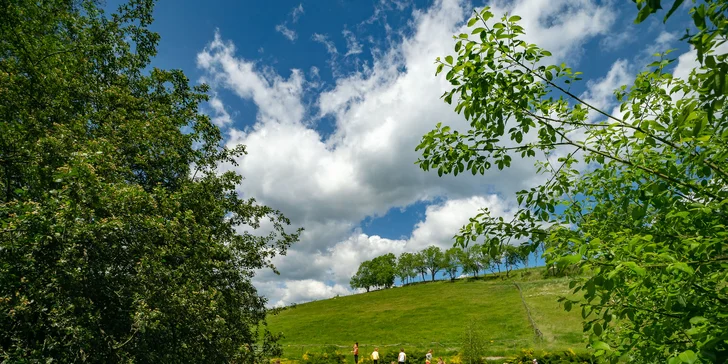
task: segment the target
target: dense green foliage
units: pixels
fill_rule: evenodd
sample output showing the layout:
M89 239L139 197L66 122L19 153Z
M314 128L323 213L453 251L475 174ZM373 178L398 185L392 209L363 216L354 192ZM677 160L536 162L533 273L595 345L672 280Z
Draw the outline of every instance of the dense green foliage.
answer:
M382 352L390 352L401 344L408 354L431 348L440 353L443 348L460 349L469 322L477 322L483 337L486 355L495 356L518 353L521 349L531 347L550 350L584 349L585 341L581 331L581 316L576 312L564 312L556 301L560 295L568 294L568 281L562 278L543 278L546 273L543 268L513 271L507 280L489 275L475 279L462 279L411 284L400 287L306 303L287 308L268 318L271 331L286 333L282 341L285 358L298 359L307 351L315 352L328 345L339 345L347 355L355 341L360 343L360 358L371 353L377 344ZM517 289L512 283L517 279L523 291L523 295L534 320L543 334L543 341L537 341Z
M242 178L233 172L218 173L218 164L232 163L245 152L242 147L230 150L221 147L221 132L197 108L207 98L205 86L191 87L182 71L145 70L154 54L158 35L150 31L152 0L133 0L111 15L103 14L95 1L21 1L0 2L0 193L0 361L7 362L198 362L257 362L277 352L274 334L259 332L265 319L265 300L257 294L250 281L255 269L271 267L270 258L285 251L299 236L282 230L289 221L277 211L240 198L235 190ZM270 235L260 236L236 232L239 226L257 227L262 218L272 220L274 228Z
M634 83L614 91L620 112L612 116L569 91L569 86L581 78L566 65L548 65L549 52L521 39L525 31L518 23L519 15L504 15L498 22L487 8L475 14L468 24L472 32L455 37L456 57L448 56L437 65L437 72L446 71L453 88L442 96L470 121L470 130L456 130L440 125L422 138L420 168L437 169L439 174L486 173L494 166L507 169L514 158L539 158L539 171L547 175L544 184L516 193L520 208L510 222L485 210L472 219L455 239L460 246L483 237L493 250L513 240L527 240L534 251L541 245L550 264L560 267L576 263L590 275L572 282L573 289L584 298L562 300L566 311L579 306L594 354L612 361L688 363L728 361L728 238L726 208L728 201L728 123L725 118L728 92L728 58L722 46L728 34L727 1L695 1L689 12L695 27L683 38L695 49L699 65L686 80L674 78L669 71L673 61L666 52L635 77ZM637 24L660 9L660 0L635 0L640 9ZM664 19L681 9L679 0L673 2Z
M394 283L396 272L396 257L393 253L389 253L370 260L362 262L356 274L351 278L350 282L351 288L364 288L368 291L373 287L377 287L390 288Z

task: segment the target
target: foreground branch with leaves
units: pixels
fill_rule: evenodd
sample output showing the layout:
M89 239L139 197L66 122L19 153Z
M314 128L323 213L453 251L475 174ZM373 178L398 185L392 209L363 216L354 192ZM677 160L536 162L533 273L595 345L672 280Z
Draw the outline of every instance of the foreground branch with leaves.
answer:
M710 363L728 361L728 214L728 123L725 119L728 69L723 44L728 34L725 1L696 2L690 11L696 30L682 38L694 48L700 66L684 81L668 73L673 61L666 52L635 77L633 85L615 90L620 112L613 116L571 92L569 87L581 77L565 65L548 65L549 52L521 39L525 31L518 23L521 17L506 15L496 22L488 8L476 13L468 24L472 33L455 36L455 57L438 58L437 73L444 72L454 88L442 97L470 122L470 129L462 132L440 124L421 139L419 166L424 170L437 169L439 174L484 174L493 167L508 168L514 158L539 158L538 171L548 176L545 183L517 193L519 208L513 220L504 220L485 210L470 221L455 238L461 247L481 238L494 249L513 240L528 240L534 250L543 245L548 263L560 266L578 263L587 276L570 284L579 299L561 298L566 310L580 306L594 354L610 361ZM660 9L660 1L637 0L639 23ZM681 1L674 1L664 20L680 9Z
M233 163L245 152L243 148L223 149L221 131L198 111L198 105L207 99L205 86L191 87L182 71L145 70L154 54L159 35L149 31L153 1L133 0L111 15L103 14L96 1L4 1L0 6L0 197L0 362L200 363L205 362L257 363L280 352L276 336L265 329L266 303L250 282L255 270L272 266L270 261L297 240L299 232L287 233L283 228L290 223L280 212L241 198L236 191L242 177L232 172L218 173L219 164ZM236 232L241 224L256 229L263 218L272 221L273 233L263 236Z

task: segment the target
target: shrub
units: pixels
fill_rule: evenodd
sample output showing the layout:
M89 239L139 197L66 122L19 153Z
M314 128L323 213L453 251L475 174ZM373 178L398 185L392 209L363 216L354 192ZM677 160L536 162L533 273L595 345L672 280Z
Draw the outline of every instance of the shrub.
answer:
M417 349L407 349L406 347L405 352L407 356L407 363L424 363L425 357L427 350ZM385 353L380 353L381 358L380 363L386 364L393 362L391 361L397 362L400 348L394 348L389 350Z
M464 364L469 364L482 363L484 359L482 359L485 354L485 340L476 323L470 321L463 334L461 349L461 362Z
M592 354L588 352L576 352L571 349L564 351L548 352L544 351L536 352L533 350L524 350L516 356L505 361L505 363L512 364L531 364L533 359L536 358L539 364L572 363L582 363L591 364L602 363L598 359L594 358Z
M338 364L346 362L346 354L340 351L334 346L330 346L325 348L319 352L307 352L303 355L302 359L302 363L311 364Z

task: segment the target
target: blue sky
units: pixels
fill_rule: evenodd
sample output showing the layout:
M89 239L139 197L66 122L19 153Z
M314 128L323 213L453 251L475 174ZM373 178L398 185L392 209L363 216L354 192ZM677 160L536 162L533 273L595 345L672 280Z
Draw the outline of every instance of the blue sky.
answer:
M282 211L306 231L301 242L292 248L287 256L275 258L281 276L262 270L255 279L256 285L274 306L350 293L347 282L361 261L388 252L417 251L431 244L447 248L458 229L483 206L505 217L514 209L514 192L539 182L532 160L516 160L510 170L489 172L486 176L439 177L417 169L415 147L420 137L438 122L464 128L467 124L438 97L448 88L442 76L434 77L434 58L452 53L452 35L461 31L471 11L487 3L455 0L418 1L406 0L201 1L158 0L152 29L162 35L154 67L183 69L193 83L206 82L212 86L212 102L203 109L220 125L230 145L246 143L249 153L236 168L245 178L240 191ZM563 62L584 74L584 81L571 90L610 111L616 106L610 91L628 83L653 52L676 47L675 57L690 51L679 38L690 24L685 11L663 26L660 15L634 26L635 7L630 1L556 0L489 1L497 17L508 11L522 16L528 39L553 52L554 64ZM689 69L686 56L680 69ZM113 8L118 1L109 1L106 7Z

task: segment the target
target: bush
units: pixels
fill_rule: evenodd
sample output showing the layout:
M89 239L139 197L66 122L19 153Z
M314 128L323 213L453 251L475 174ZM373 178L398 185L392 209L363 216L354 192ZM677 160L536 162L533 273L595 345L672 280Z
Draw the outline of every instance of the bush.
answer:
M407 356L407 363L424 363L425 357L427 350L415 349L405 349L405 353ZM398 356L400 352L400 348L393 348L384 353L380 353L380 363L385 364L398 361Z
M324 348L322 351L312 353L307 351L302 358L302 363L311 364L338 364L346 362L346 356L344 352L340 352L338 348L334 346Z
M483 337L482 332L478 329L477 324L471 321L466 328L462 339L461 352L461 363L466 364L471 364L482 363L486 350L485 345L485 341Z
M537 359L539 364L571 363L581 363L594 364L602 362L593 357L591 353L585 352L576 352L571 349L565 351L551 352L542 351L536 352L533 350L524 350L519 354L516 357L506 360L505 363L512 364L531 364L533 359Z

